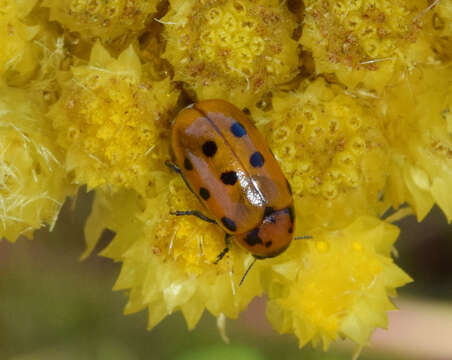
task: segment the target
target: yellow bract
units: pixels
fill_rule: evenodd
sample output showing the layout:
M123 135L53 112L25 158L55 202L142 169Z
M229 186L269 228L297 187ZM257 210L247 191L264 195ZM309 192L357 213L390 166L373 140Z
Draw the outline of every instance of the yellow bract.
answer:
M0 0L0 43L2 46L0 53L0 83L5 80L10 85L17 85L22 84L29 79L38 64L37 51L37 47L31 41L39 30L39 26L28 26L23 21L35 4L37 0L26 1L4 0Z
M42 103L37 96L18 89L3 87L0 92L0 238L6 237L9 241L15 241L19 235L31 236L34 230L47 224L52 228L56 221L60 209L66 197L74 194L74 189L70 186L64 169L61 149L53 142L54 134L49 121L44 115Z
M300 347L309 342L322 345L325 350L339 336L345 336L362 345L366 344L373 328L387 326L386 311L395 309L388 297L393 295L393 289L412 280L392 262L390 252L399 232L398 228L373 217L361 217L343 230L315 234L315 239L293 245L291 257L287 262L274 266L272 276L266 284L270 300L267 310L267 315L273 326L281 333L294 332L299 340ZM304 259L291 266L287 266L297 258Z
M261 0L257 1L241 0L212 1L172 0L170 11L162 20L166 30L167 48L164 57L173 65L176 79L187 83L190 90L194 91L199 99L220 98L232 101L241 107L258 101L262 95L276 85L287 81L295 76L298 64L297 43L291 37L296 25L294 16L277 0Z
M422 73L415 73L390 91L389 96L380 102L381 110L387 120L386 131L386 136L391 146L393 154L393 161L385 200L395 207L407 202L413 207L419 220L423 219L435 203L441 207L450 222L452 218L452 199L448 194L449 188L452 181L452 118L450 114L452 107L452 85L450 81L452 77L452 66L441 68L424 68Z
M141 65L139 59L131 47L120 55L116 61L98 43L93 49L89 65L74 67L61 79L62 95L60 99L52 108L49 114L58 132L58 143L67 150L66 167L68 171L75 171L75 181L80 184L87 184L89 188L105 185L132 188L143 194L154 170L159 168L165 159L169 157L169 112L176 102L178 95L168 80L154 81L145 78L141 71Z

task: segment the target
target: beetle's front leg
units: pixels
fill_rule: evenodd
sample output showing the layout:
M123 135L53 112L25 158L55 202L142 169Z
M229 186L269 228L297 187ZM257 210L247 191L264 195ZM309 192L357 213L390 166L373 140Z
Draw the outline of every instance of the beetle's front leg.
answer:
M225 248L221 251L217 257L216 262L215 260L214 264L218 264L228 252L229 252L231 243L230 240L231 235L230 235L226 233L225 236L224 240L225 244Z

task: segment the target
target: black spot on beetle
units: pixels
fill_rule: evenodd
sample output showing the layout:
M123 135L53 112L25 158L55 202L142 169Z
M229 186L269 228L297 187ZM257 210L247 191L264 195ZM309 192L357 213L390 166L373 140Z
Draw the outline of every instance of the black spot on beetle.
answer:
M184 168L187 170L192 170L193 168L193 166L191 162L188 158L185 158L184 161Z
M222 216L221 221L225 227L229 230L233 232L236 231L236 226L235 222L231 219L227 217L223 217Z
M208 157L212 157L216 154L217 150L217 146L215 142L213 141L206 141L202 146L202 148L204 155Z
M290 226L288 230L288 233L292 234L293 232L293 226Z
M236 122L232 124L230 129L234 136L240 138L247 134L245 129L240 123Z
M202 187L201 187L199 192L201 197L205 200L208 200L210 197L210 193L206 188Z
M259 229L257 228L249 232L245 238L245 242L249 245L251 246L255 246L257 244L263 244L262 239L259 237L258 232L259 234Z
M237 173L234 171L229 171L221 174L221 178L222 182L226 185L234 185L237 181Z
M264 163L264 159L262 154L258 151L257 151L253 153L250 158L250 163L253 167L258 168L262 167Z
M270 240L265 243L265 247L268 248L272 246L272 241Z

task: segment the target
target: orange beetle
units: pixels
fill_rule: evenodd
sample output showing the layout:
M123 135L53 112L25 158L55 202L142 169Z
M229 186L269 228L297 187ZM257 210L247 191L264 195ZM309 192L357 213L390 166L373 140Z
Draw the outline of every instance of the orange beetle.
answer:
M167 162L167 165L180 174L189 188L202 202L212 218L208 217L197 211L175 211L174 215L193 215L222 227L226 233L226 247L218 257L216 263L227 253L230 235L257 259L269 258L279 255L290 245L294 230L294 218L293 199L290 186L277 162L263 137L245 114L232 104L222 100L205 100L189 106L181 111L175 120L172 129L172 147L177 165Z

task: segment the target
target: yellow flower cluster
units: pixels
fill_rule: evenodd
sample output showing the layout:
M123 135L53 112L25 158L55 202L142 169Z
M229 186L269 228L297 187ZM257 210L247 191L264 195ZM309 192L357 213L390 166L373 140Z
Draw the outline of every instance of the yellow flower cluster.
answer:
M105 0L101 1L95 0L44 0L41 5L50 9L50 14L49 20L57 21L71 31L79 33L82 38L87 39L100 38L106 42L110 42L120 37L126 37L132 33L136 33L144 28L148 16L157 11L158 0Z
M140 61L132 47L124 51L117 60L113 59L100 44L96 44L93 48L89 65L73 67L68 75L62 76L61 86L62 92L60 99L50 109L49 115L58 134L58 142L66 151L66 170L74 171L75 183L86 184L91 188L106 184L135 189L140 193L144 193L153 173L161 164L161 159L169 157L169 110L174 106L179 93L174 90L168 79L153 82L142 75Z
M306 12L305 23L300 41L302 45L313 53L317 72L334 72L340 81L351 88L364 86L378 92L382 91L395 74L413 66L420 61L426 61L427 56L432 56L431 51L423 40L421 32L423 25L424 18L420 12L430 4L425 0L406 1L402 0L391 1L387 0L378 1L372 0L346 1L326 0L305 0Z
M393 309L390 299L410 279L390 258L399 229L381 216L388 210L408 203L421 221L436 203L452 221L452 197L448 194L452 183L452 5L450 1L404 0L306 0L302 1L256 0L171 0L167 2L136 0L0 0L0 216L0 235L13 242L20 234L32 235L34 229L55 223L64 199L83 185L97 192L86 226L87 256L93 250L104 228L111 228L117 235L101 254L124 264L114 289L128 292L127 313L149 310L149 329L173 312L182 311L189 328L193 328L205 310L219 318L236 318L255 296L268 296L267 315L277 332L296 334L301 347L309 342L326 348L340 336L365 346L374 328L386 326L386 311ZM180 177L164 165L171 157L171 124L177 112L192 102L209 98L227 99L249 114L273 151L293 189L296 218L296 235L313 235L311 240L294 240L286 252L274 258L257 261L241 287L240 280L254 258L232 239L231 250L219 264L214 262L224 247L224 231L195 217L176 217L170 213L177 210L205 210Z
M243 1L235 0L209 1L183 0L171 0L169 13L162 19L166 31L167 47L163 56L174 66L176 80L185 82L190 90L195 92L198 99L222 98L243 106L259 101L262 95L276 85L290 80L295 76L298 64L297 42L291 38L296 26L295 17L276 0Z
M321 344L325 350L340 335L351 339L359 344L365 344L373 327L387 327L386 311L394 309L394 305L388 300L388 295L394 295L387 289L393 289L410 281L409 277L393 263L390 257L392 246L398 235L397 227L382 222L373 217L360 217L350 225L340 230L317 235L315 240L308 241L304 244L298 243L294 251L302 261L283 266L279 265L274 267L272 281L266 282L270 299L267 311L268 317L274 327L281 333L292 332L296 334L302 346L311 341L314 345Z
M383 209L378 195L385 185L387 173L380 171L389 165L386 141L381 131L381 122L379 118L371 114L372 105L347 95L339 86L327 84L324 79L318 79L303 88L288 94L283 92L275 93L273 100L273 110L269 112L257 112L254 117L268 135L270 145L290 182L295 196L295 207L310 210L297 219L297 228L306 231L321 225L326 227L335 228L346 225L361 214L380 215ZM342 211L342 217L335 215Z
M216 316L225 315L235 319L255 296L261 295L262 291L258 270L249 274L246 286L239 287L240 279L253 258L233 244L230 255L217 265L213 263L224 247L224 233L216 226L197 219L170 216L170 210L191 209L202 210L199 202L179 177L163 173L149 190L147 199L143 202L129 192L123 192L115 196L103 193L97 195L91 216L87 223L86 234L88 243L87 256L95 245L102 231L106 226L117 233L115 239L101 254L123 262L122 271L114 288L118 290L130 289L129 301L125 312L130 313L149 308L149 328L153 327L167 315L177 310L182 312L190 329L195 326L205 309ZM123 217L123 211L127 211L131 216Z

